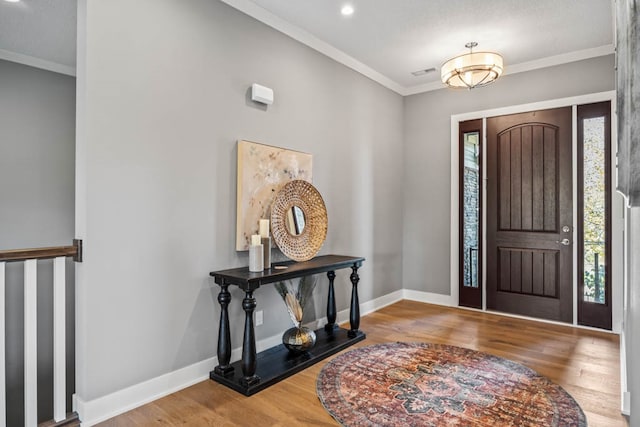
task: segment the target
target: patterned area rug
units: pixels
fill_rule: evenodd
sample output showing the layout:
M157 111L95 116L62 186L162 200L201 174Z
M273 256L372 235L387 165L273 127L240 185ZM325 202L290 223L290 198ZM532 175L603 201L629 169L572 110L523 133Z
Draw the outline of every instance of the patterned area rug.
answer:
M389 343L355 349L337 357L322 368L317 381L317 393L323 405L338 422L346 426L527 426L533 427L574 426L582 427L587 425L584 413L572 397L561 387L523 365L489 354L453 346L419 343Z

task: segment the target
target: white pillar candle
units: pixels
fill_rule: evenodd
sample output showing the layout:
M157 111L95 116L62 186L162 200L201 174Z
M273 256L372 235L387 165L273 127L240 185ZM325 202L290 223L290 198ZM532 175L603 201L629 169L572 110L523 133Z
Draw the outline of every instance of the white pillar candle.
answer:
M269 237L269 220L267 219L260 219L259 224L259 233L262 238Z
M251 236L251 246L261 245L261 237L259 234L255 234Z

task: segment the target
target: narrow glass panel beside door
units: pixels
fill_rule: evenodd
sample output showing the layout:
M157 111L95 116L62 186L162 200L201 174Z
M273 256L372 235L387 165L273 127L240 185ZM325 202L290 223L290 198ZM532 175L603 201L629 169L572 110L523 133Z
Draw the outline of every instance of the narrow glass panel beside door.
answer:
M596 117L583 120L584 131L583 148L583 221L583 258L584 266L583 277L584 285L584 301L602 304L606 303L606 294L605 290L607 269L606 260L606 181L605 168L606 160L605 127L605 117Z
M609 102L581 105L577 106L578 166L578 219L576 240L578 253L578 324L611 330L612 324L611 283L611 196L611 106Z
M478 261L480 210L480 195L479 156L479 132L469 132L464 134L463 205L463 231L464 277L463 286L477 288L479 284L478 271L479 273Z
M482 308L482 250L481 246L482 238L482 179L483 174L482 163L482 149L483 145L482 120L478 119L459 123L459 172L459 247L459 305L468 307Z

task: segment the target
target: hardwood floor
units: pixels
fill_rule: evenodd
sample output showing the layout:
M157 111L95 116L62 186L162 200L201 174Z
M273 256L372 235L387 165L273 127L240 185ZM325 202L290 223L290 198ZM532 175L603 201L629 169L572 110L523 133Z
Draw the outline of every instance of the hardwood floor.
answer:
M585 412L590 427L612 427L628 425L620 410L619 339L617 335L512 318L493 314L406 301L401 301L362 318L360 327L367 335L367 339L353 347L395 341L414 341L439 343L465 347L493 354L524 364L559 384L573 396ZM316 377L327 359L251 397L246 397L213 381L207 380L106 421L99 426L333 426L338 425L320 404L315 391Z

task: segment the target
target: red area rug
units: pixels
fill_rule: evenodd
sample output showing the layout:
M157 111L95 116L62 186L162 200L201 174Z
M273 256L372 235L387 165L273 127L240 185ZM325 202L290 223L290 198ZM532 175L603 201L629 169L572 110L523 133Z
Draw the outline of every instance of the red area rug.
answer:
M454 346L420 343L389 343L355 349L337 357L322 368L317 381L318 396L326 409L341 424L347 426L524 426L536 427L573 426L583 427L587 425L584 413L572 397L561 387L523 365L489 354Z

